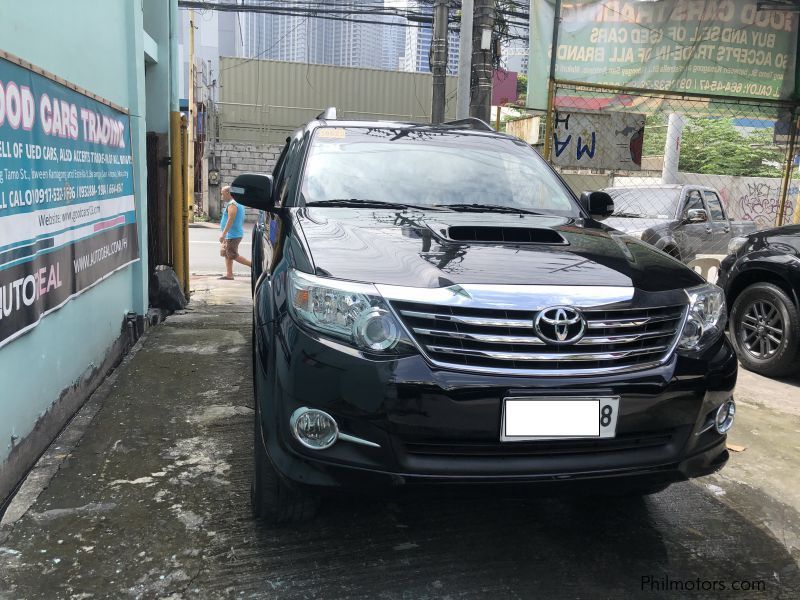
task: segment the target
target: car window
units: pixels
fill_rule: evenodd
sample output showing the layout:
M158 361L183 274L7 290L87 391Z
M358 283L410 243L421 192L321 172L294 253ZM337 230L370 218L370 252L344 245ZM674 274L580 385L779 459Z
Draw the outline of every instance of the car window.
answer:
M719 198L716 193L709 191L705 191L704 193L712 221L725 221L725 215Z
M680 197L680 188L639 187L621 188L609 188L602 190L610 194L615 205L614 216L662 219L671 219L675 215Z
M471 204L490 204L578 217L580 212L571 194L540 156L528 145L509 138L427 128L410 128L322 127L315 130L302 181L302 196L307 203L338 199L352 199L427 206L439 206Z
M701 195L698 190L690 190L687 194L686 202L684 210L684 214L688 214L688 210L699 209L705 209Z

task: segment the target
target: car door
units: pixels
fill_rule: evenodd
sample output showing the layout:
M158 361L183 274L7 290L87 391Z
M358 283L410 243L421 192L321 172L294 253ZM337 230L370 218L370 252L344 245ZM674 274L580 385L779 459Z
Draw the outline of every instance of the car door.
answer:
M704 222L692 223L688 221L688 214L690 210L697 209L707 210L701 194L699 190L690 188L686 192L683 209L681 213L682 224L680 228L683 234L684 247L680 249L681 251L681 259L685 262L693 259L698 254L710 253L712 237L712 231L709 221Z
M731 231L729 222L719 197L716 192L709 190L704 190L703 195L706 203L709 216L709 223L712 230L711 248L708 253L713 254L726 254L728 245L731 238Z

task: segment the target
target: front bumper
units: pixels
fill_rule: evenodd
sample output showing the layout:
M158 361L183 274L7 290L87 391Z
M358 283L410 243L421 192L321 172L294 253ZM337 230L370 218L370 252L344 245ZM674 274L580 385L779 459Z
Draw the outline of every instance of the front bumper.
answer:
M708 415L733 394L737 367L735 355L724 338L700 360L675 357L665 365L644 371L611 376L543 378L473 374L434 369L419 355L375 362L352 348L312 336L287 318L282 320L273 347L259 343L256 361L263 367L256 370L263 438L270 458L279 473L292 484L325 488L368 488L439 483L470 484L515 483L549 485L641 482L662 484L704 475L719 470L727 460L724 437L712 429L701 434ZM563 395L620 395L617 437L607 440L574 440L500 443L501 405L505 397ZM341 441L325 451L309 450L298 443L289 432L289 415L300 406L319 408L333 415L343 432L380 445L376 448Z

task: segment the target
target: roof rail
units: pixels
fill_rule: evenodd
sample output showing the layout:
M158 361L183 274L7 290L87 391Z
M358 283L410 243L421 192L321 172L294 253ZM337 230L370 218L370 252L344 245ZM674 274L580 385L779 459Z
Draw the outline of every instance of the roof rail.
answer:
M337 111L335 107L328 107L316 117L319 120L337 120Z
M442 123L442 125L459 126L466 126L473 129L477 129L487 131L496 131L488 123L476 117L467 117L467 118L449 121Z

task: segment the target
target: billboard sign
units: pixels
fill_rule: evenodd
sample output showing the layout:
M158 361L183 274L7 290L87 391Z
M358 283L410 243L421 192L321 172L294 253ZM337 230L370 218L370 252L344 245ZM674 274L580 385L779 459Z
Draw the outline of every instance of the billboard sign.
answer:
M555 110L551 160L553 164L565 167L589 169L632 170L640 170L644 134L645 116L641 114L614 112L590 112Z
M116 271L139 259L129 118L125 113L56 80L0 57L0 347L35 326L46 315Z
M787 10L759 8L759 0L657 0L645 2L638 0L577 0L562 5L558 41L555 76L557 80L674 92L685 92L711 96L730 96L763 99L788 99L795 91L795 64L798 45L798 13ZM531 82L546 81L549 74L554 13L554 2L550 0L531 1ZM542 90L533 90L530 107L542 108Z

